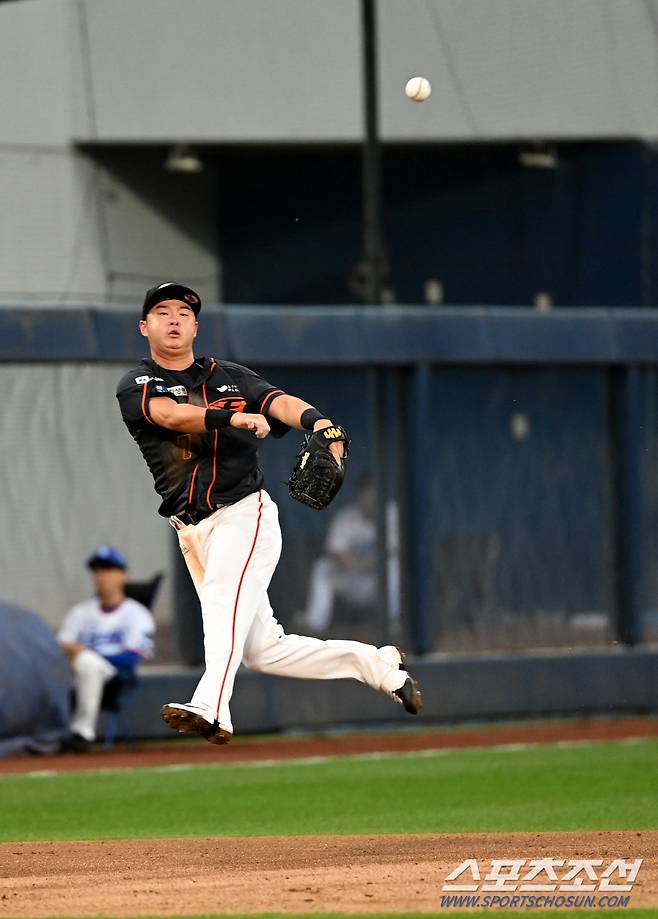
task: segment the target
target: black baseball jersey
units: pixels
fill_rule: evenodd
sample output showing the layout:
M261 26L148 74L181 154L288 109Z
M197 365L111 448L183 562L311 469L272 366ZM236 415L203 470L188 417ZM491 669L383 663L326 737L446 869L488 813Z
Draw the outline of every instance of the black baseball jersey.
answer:
M203 407L267 414L272 402L283 393L249 369L234 363L199 357L186 370L167 370L148 359L123 376L118 385L116 394L125 424L138 445L154 478L155 490L163 500L158 512L163 516L179 515L195 523L212 513L218 506L236 502L262 487L263 475L258 463L256 435L229 426L201 434L185 434L158 426L149 415L151 398L169 397L180 403L188 402ZM282 436L290 429L276 419L269 419L272 436Z

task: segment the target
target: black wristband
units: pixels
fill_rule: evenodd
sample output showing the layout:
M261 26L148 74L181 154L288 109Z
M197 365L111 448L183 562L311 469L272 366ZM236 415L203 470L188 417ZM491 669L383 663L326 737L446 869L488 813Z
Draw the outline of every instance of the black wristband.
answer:
M300 419L300 423L303 429L312 431L315 423L320 420L326 417L314 407L310 407L302 412Z
M207 430L212 430L222 428L230 425L231 418L235 413L234 411L226 409L207 409L204 416L205 426Z

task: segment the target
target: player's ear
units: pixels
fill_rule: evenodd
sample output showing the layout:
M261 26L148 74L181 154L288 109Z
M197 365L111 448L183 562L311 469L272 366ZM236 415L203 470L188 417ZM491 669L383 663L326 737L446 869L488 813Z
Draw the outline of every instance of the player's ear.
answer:
M139 329L142 336L147 337L147 325L145 320L140 320L139 323Z

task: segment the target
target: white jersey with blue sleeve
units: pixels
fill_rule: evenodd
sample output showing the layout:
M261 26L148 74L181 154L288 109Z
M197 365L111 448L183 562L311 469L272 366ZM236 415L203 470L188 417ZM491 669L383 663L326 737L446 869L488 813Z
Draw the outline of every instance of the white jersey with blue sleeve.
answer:
M153 656L153 643L155 624L152 614L145 606L130 598L126 598L117 606L109 610L104 610L96 597L82 602L73 607L66 616L57 636L60 642L83 644L104 657L112 657L127 651L135 653L142 659L147 659Z

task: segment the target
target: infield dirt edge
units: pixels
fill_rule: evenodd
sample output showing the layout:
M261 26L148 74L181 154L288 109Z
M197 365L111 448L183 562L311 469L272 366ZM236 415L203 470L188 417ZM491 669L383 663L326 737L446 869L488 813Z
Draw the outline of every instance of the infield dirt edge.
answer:
M628 906L635 907L658 907L658 831L620 831L377 836L250 837L162 839L42 843L5 843L0 846L0 916L18 919L61 919L65 917L127 917L284 914L427 914L439 911L441 890L446 875L468 857L485 863L494 858L580 857L603 858L606 865L616 857L645 859Z

